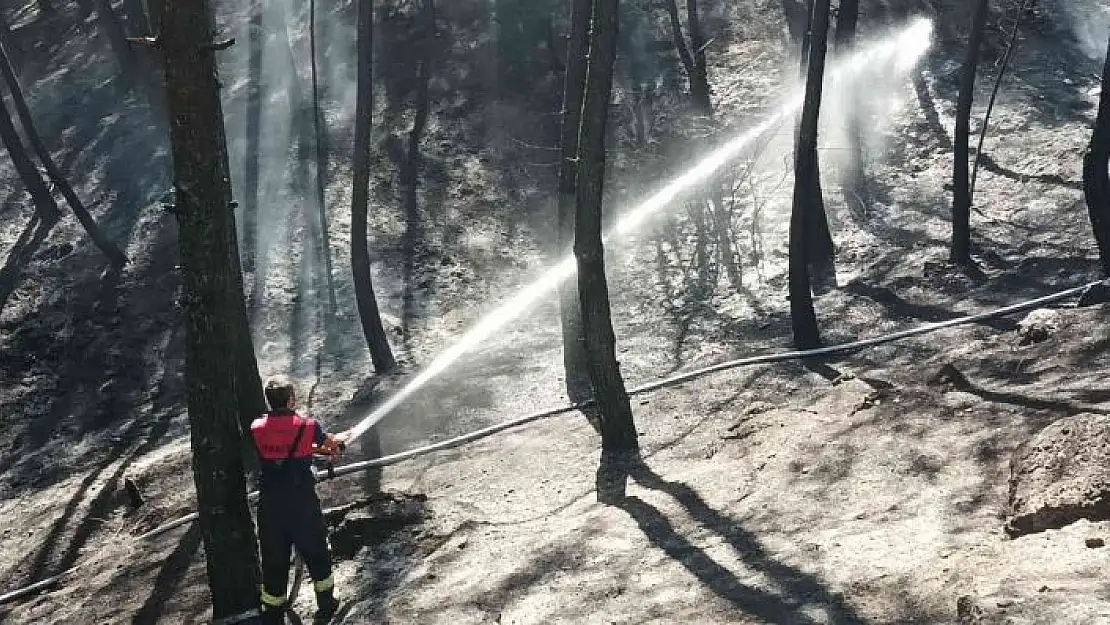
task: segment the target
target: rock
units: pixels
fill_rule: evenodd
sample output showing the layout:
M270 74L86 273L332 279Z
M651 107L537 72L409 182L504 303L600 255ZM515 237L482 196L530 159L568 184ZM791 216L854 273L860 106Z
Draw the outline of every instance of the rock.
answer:
M1096 537L1092 537L1085 540L1085 545L1089 548L1100 548L1105 546L1105 542L1104 539Z
M1017 450L1011 464L1006 532L1012 537L1063 527L1081 519L1100 521L1110 519L1110 415L1081 414L1058 420L1042 430Z
M1029 313L1018 325L1019 345L1023 346L1043 342L1059 329L1061 323L1060 319L1061 315L1058 311L1045 309L1038 309Z

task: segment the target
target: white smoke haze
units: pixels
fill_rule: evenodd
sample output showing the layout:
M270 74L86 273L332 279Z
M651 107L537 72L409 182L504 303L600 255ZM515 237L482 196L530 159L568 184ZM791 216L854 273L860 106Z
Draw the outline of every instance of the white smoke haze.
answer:
M1048 10L1064 15L1067 22L1082 50L1090 59L1100 61L1105 57L1108 39L1110 35L1110 1L1104 0L1054 0Z

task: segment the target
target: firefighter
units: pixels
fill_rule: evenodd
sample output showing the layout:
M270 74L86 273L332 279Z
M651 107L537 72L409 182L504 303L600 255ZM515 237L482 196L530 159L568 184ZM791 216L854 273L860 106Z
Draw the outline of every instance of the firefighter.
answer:
M330 434L314 419L300 416L295 410L296 396L294 385L285 376L268 379L264 393L271 411L252 422L251 431L260 458L259 493L257 520L262 570L262 587L261 596L263 624L281 624L290 605L286 596L291 550L294 546L304 560L314 584L317 608L315 623L326 623L337 611L339 604L334 595L334 585L324 519L316 491L311 462L314 454L334 458L343 452L349 433Z

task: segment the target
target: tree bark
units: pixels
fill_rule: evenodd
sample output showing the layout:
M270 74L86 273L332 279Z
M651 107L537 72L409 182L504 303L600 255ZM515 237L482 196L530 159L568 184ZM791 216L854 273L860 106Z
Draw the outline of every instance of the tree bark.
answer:
M850 200L859 205L859 210L865 208L862 204L865 193L865 167L863 151L862 128L859 112L861 108L858 93L854 91L848 95L848 110L844 121L848 146L848 162L842 183ZM843 57L854 47L857 33L859 10L859 0L840 0L834 37L836 51Z
M351 262L357 308L375 372L384 373L395 368L396 363L384 329L372 282L371 264L368 247L368 216L373 100L373 0L358 0L357 67L357 81L353 165Z
M989 122L1000 90L1001 85L1016 49L1017 38L1020 31L1021 21L1030 0L1025 0L1016 8L1013 28L1008 41L1007 47L1000 64L988 102L979 134L974 163L970 176L969 195L973 200L975 193L978 173L983 152L983 147L989 126Z
M814 0L805 0L805 27L802 34L801 43L800 55L799 76L805 77L808 71L807 68L809 60L813 34L814 30Z
M200 528L204 543L214 619L233 617L257 609L259 579L256 544L246 494L238 416L241 408L238 359L227 357L228 346L240 345L241 338L235 311L242 308L241 276L235 276L239 264L233 246L235 239L228 162L208 0L192 2L170 2L166 8L162 38L173 159L187 333L186 360L187 397Z
M557 233L556 244L557 262L573 250L578 170L579 134L589 51L589 31L593 7L593 0L573 0L571 10L571 25L567 43L561 128L561 149L558 179ZM559 285L560 315L563 340L563 358L568 398L573 405L593 400L594 395L589 369L589 362L583 330L581 303L576 283L566 281ZM600 428L596 411L587 410L585 414L596 429Z
M828 0L819 1L809 0L810 18L809 31L806 36L808 56L805 60L807 97L811 85L816 84L818 91L815 100L806 99L796 139L799 150L807 152L802 156L801 167L796 167L795 177L801 181L803 190L807 198L802 205L806 213L802 233L810 284L813 290L823 292L836 287L835 248L828 222L820 175L820 159L817 150L817 139L822 87L827 51L830 12ZM806 116L807 112L814 116L812 135L802 138L803 129L807 128Z
M602 236L602 207L606 164L605 145L606 128L616 53L619 0L595 0L586 86L579 137L579 168L577 182L574 249L577 261L579 290L591 379L601 416L602 450L612 452L632 452L638 450L637 434L629 400L617 361L605 270Z
M264 35L263 11L264 7L263 0L251 0L251 12L248 28L248 74L245 129L246 135L243 193L243 260L245 268L250 272L255 272L258 250L258 217L260 186L260 163L262 82L262 59Z
M43 223L53 223L58 220L60 213L57 203L38 169L30 158L16 129L7 106L0 99L0 139L3 143L21 180L31 197L37 214Z
M973 104L975 82L981 47L989 11L989 0L977 0L974 12L969 39L961 72L961 78L956 115L954 137L953 197L952 216L952 236L950 259L953 263L966 266L971 264L971 243L970 212L972 201L969 176L970 117Z
M1110 174L1108 170L1110 166L1110 43L1108 43L1107 56L1104 63L1100 100L1095 124L1088 150L1084 156L1083 167L1083 183L1085 197L1104 276L1110 277Z
M820 334L812 299L809 270L813 266L809 255L813 250L810 239L818 229L809 222L821 213L823 219L823 207L819 210L809 205L822 200L820 190L813 187L819 182L817 146L820 110L822 96L829 13L829 0L816 0L814 4L813 40L810 49L805 96L795 152L795 181L789 238L789 289L794 340L796 347L804 349L820 346Z
M314 132L316 197L319 214L321 243L328 296L328 328L332 327L337 310L337 305L333 273L329 227L325 195L328 165L326 129L320 104L321 95L318 74L316 31L316 0L309 0L310 67L312 96L312 111Z
M687 16L687 26L690 36L691 53L693 57L694 72L690 77L692 98L696 107L703 115L712 116L713 111L711 97L711 90L708 78L707 61L705 48L706 44L701 28L697 0L686 0Z
M796 47L800 49L808 23L807 8L805 4L799 0L780 0L783 13L788 29L791 43Z
M12 96L12 100L27 138L50 178L59 189L80 222L95 244L114 266L121 267L127 263L126 255L111 241L103 233L56 164L37 130L17 77L4 46L0 44L0 70Z

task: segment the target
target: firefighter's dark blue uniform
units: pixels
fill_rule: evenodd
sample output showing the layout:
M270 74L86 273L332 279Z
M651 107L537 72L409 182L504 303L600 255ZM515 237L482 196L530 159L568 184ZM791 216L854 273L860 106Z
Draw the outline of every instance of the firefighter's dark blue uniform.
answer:
M291 550L294 546L303 559L314 582L318 606L322 612L335 609L334 584L327 541L325 524L311 466L313 451L325 445L328 436L314 419L302 417L291 410L276 410L252 422L251 432L260 457L258 526L263 586L261 596L264 611L280 615L287 605L286 596Z

